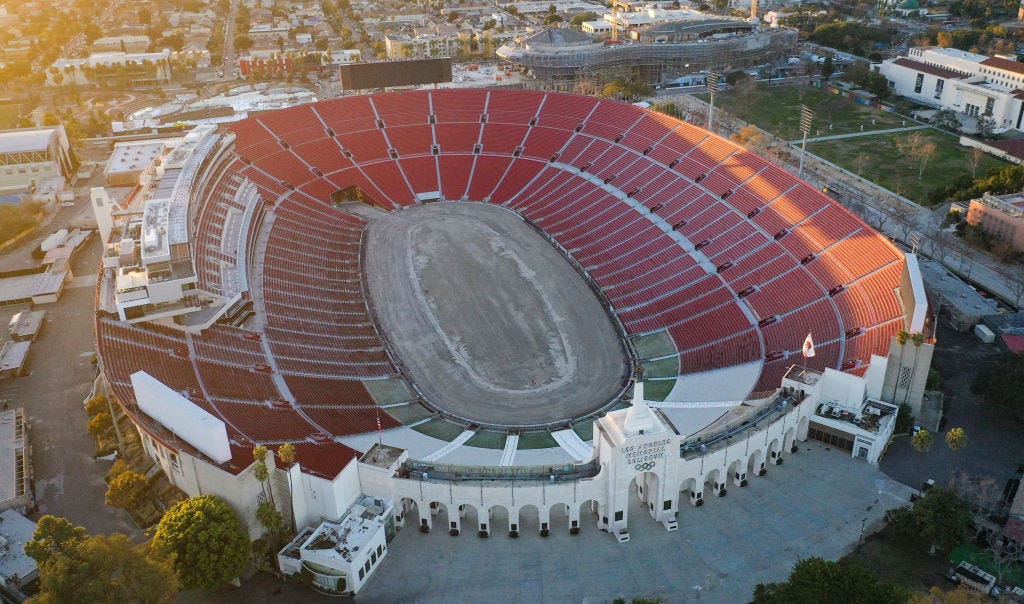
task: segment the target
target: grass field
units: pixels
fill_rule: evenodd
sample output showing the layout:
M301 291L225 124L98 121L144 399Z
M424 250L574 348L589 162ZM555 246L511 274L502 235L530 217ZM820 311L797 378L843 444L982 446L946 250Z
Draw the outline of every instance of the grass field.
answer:
M468 446L491 449L504 449L507 434L503 432L499 432L482 430L478 430L465 444Z
M811 136L824 136L860 132L862 126L865 131L902 127L905 118L814 88L804 88L796 86L778 86L770 88L762 84L746 99L734 89L719 95L716 99L716 106L724 109L733 115L787 140L796 140L802 136L799 130L801 106L805 104L812 108L815 112L812 124ZM908 121L908 126L915 123ZM706 101L706 96L700 95Z
M654 361L645 361L643 364L644 370L644 376L648 378L663 377L676 377L679 373L679 369L678 356L672 356Z
M631 338L639 359L655 358L669 355L677 352L674 344L666 329L651 334L636 336Z
M594 420L585 420L587 421L578 422L572 426L574 431L582 440L589 442L593 439L593 428Z
M434 419L414 427L413 429L421 433L449 442L453 440L466 429L462 426L439 419Z
M653 380L644 382L644 396L645 400L660 401L664 401L666 396L670 393L676 382L675 378L668 380Z
M956 136L931 129L916 131L936 146L935 156L926 164L922 177L918 178L920 164L899 149L899 141L906 138L909 133L897 133L867 136L808 143L807 151L857 174L859 161L865 162L860 171L861 176L879 185L919 203L925 203L928 192L937 187L948 183L964 173L969 173L968 160L968 148L960 146ZM1009 164L985 154L981 160L976 174L983 175L992 167L1002 168Z
M550 433L546 432L525 432L520 435L518 446L518 450L539 449L557 447L558 444Z
M916 592L926 592L932 586L939 586L946 590L953 586L942 577L946 566L944 556L928 556L926 547L915 541L907 541L891 534L891 530L887 528L867 538L860 550L860 554L852 553L839 560L840 564L861 566L872 572L880 581L895 584Z
M386 412L400 422L405 425L411 424L429 417L433 414L430 410L417 403L410 403L410 404L387 407Z

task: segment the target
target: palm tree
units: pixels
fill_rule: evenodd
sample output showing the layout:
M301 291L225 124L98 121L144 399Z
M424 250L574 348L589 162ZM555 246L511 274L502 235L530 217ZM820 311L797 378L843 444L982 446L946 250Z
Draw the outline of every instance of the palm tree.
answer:
M934 440L930 432L926 430L922 429L916 432L911 439L911 443L915 450L921 453L925 453L929 451L933 444Z

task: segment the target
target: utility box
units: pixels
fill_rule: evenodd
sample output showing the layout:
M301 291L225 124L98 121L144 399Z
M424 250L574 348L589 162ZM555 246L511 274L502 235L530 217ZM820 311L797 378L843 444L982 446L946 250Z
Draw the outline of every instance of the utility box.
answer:
M980 324L975 325L974 331L979 340L987 344L992 344L995 340L995 335L991 329L984 325L979 323Z

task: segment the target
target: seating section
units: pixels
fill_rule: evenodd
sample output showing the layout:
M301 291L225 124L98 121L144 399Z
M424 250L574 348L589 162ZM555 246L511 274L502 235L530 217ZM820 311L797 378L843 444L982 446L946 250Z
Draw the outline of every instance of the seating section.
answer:
M629 104L557 93L476 89L419 91L347 97L258 115L234 124L236 157L223 164L193 212L193 244L201 287L215 293L226 291L224 268L236 265L238 229L250 228L263 246L248 279L257 313L265 322L258 333L216 326L191 339L191 354L183 338L99 318L101 353L118 395L131 398L125 387L130 371L145 367L177 389L209 395L199 402L255 441L302 437L320 431L343 435L375 429L378 410L360 381L398 375L370 316L360 278L360 255L364 221L331 205L333 193L356 186L366 202L389 210L417 203L419 194L438 192L445 199L489 202L515 209L569 253L605 297L627 334L646 334L665 330L676 344L683 374L763 360L758 389L772 388L797 355L808 331L814 334L818 353L809 365L863 371L872 354L886 354L890 335L902 327L903 308L897 294L904 263L901 253L853 215L796 177L730 142L691 125ZM255 226L240 224L249 197L237 195L244 182L255 186L262 208ZM387 413L380 413L384 427L398 425ZM283 404L282 383L296 402Z

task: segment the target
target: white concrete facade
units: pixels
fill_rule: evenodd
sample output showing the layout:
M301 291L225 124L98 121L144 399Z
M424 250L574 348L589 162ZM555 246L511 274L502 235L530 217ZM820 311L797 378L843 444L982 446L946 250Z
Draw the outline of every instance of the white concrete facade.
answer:
M948 48L911 48L907 56L886 60L878 67L878 71L888 79L890 88L894 94L911 99L919 103L943 109L951 109L970 117L991 116L998 130L1021 127L1024 116L1024 64L1000 57L992 57Z

